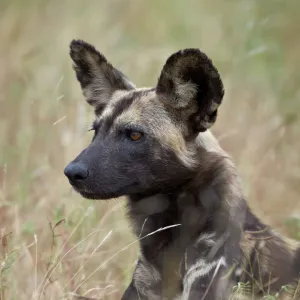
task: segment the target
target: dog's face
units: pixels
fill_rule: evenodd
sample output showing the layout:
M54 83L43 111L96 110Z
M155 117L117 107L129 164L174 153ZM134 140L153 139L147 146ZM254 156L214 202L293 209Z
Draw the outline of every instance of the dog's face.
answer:
M173 54L167 61L163 68L155 88L143 89L136 88L121 72L116 69L92 46L82 41L72 41L70 54L74 64L74 68L87 102L95 108L95 119L93 124L94 136L90 145L80 153L78 157L65 168L65 173L72 185L82 196L93 199L105 199L127 195L146 195L167 191L183 184L192 177L197 166L196 147L195 139L198 134L206 130L215 122L218 107L222 100L224 92L221 80L217 71L208 57L197 49L187 49Z

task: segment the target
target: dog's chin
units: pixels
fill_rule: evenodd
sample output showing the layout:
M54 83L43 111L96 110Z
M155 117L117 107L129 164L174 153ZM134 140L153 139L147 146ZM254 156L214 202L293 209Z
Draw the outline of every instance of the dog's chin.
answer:
M89 192L83 191L82 191L75 189L76 193L77 192L83 197L90 200L106 200L114 198L116 198L119 196L112 194L108 194L100 193L102 194Z

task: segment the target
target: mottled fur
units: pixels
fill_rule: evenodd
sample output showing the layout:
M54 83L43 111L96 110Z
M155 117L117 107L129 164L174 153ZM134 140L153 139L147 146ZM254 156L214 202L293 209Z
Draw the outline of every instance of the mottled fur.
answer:
M162 70L155 88L137 88L101 54L92 46L82 41L74 41L70 45L75 71L88 103L94 107L96 116L93 126L95 133L92 143L72 162L66 167L65 172L74 188L86 198L97 199L107 199L124 195L128 196L128 216L137 237L146 237L140 240L141 253L132 280L121 299L180 299L184 300L205 299L228 299L238 283L245 283L244 294L260 297L277 293L283 299L299 299L298 284L300 268L300 249L291 247L253 214L247 205L235 167L228 154L223 151L217 141L208 130L216 120L218 108L222 101L224 93L222 82L218 72L208 57L198 49L188 49L177 52L168 58ZM131 135L138 133L139 140L131 140Z

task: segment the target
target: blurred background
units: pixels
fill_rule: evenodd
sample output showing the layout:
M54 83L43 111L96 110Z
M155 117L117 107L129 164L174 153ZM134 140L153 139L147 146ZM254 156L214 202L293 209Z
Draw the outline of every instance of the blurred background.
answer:
M85 102L74 74L69 56L69 43L74 38L80 38L95 45L115 66L123 71L138 86L154 86L167 56L180 49L190 47L199 47L210 56L221 73L226 91L216 124L212 130L219 139L222 146L233 158L239 170L250 206L264 221L290 237L300 240L300 86L300 21L300 3L296 0L230 0L226 1L216 0L163 0L140 1L136 0L64 0L0 0L0 7L0 259L0 299L64 299L68 293L73 292L100 299L119 299L130 280L138 252L136 240L131 234L130 225L125 217L124 200L94 202L83 199L72 191L63 173L64 167L91 141L92 135L87 129L93 119L93 110Z

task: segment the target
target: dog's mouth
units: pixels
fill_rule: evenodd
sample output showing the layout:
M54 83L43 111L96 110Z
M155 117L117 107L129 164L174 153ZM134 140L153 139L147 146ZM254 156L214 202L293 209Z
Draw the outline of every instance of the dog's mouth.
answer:
M114 196L112 195L104 194L100 194L94 193L83 191L77 191L81 194L80 195L87 199L94 200L108 200L106 199L114 198Z
M107 200L113 198L117 198L119 197L129 195L125 192L130 188L134 187L138 184L137 183L133 183L133 184L128 185L113 192L111 191L100 191L102 192L88 190L88 189L84 187L80 187L73 185L72 184L73 189L83 197L87 199L96 200Z

